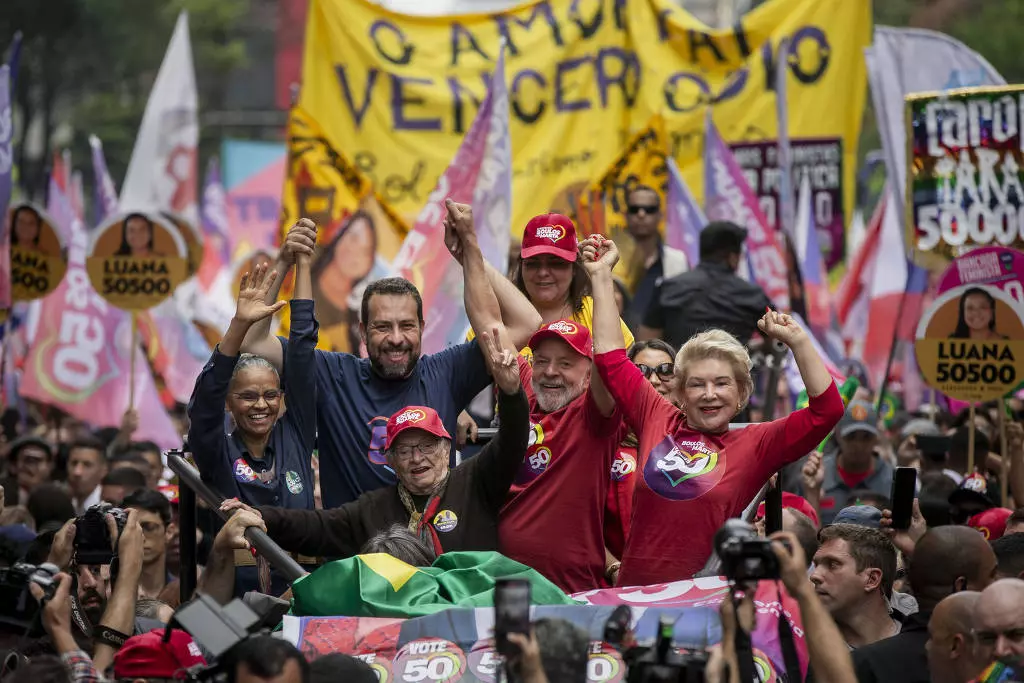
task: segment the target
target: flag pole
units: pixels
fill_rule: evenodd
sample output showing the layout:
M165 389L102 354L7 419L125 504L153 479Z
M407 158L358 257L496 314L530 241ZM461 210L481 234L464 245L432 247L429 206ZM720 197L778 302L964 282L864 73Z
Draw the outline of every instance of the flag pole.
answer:
M974 473L975 465L975 434L976 426L975 422L976 408L973 402L969 406L968 441L968 459L966 476L969 476Z
M879 413L885 392L888 386L889 376L895 357L899 337L900 327L903 316L904 309L910 283L910 273L908 272L907 282L899 302L896 317L896 322L893 333L888 356L876 399L875 410L877 415Z
M1000 400L999 404L999 423L1000 453L1003 460L1003 470L1001 476L1001 497L1000 502L1003 507L1009 507L1009 479L1011 475L1013 463L1008 451L1008 442L1006 430L1006 423L1007 419L1006 408L1006 398Z
M135 352L137 343L138 331L138 320L136 311L131 311L131 337L129 350L130 356L129 396L129 404L128 409L131 410L135 408L135 394L136 356Z

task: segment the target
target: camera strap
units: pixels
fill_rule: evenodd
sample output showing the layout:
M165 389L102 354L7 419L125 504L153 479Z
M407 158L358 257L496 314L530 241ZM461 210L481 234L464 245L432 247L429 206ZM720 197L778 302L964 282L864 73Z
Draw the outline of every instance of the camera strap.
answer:
M787 680L791 683L803 683L803 675L797 653L791 624L782 606L782 587L776 582L777 591L780 607L778 622L778 637L786 670Z
M91 623L81 607L78 598L78 577L77 566L73 566L68 570L72 581L69 593L71 617L72 620L81 633L87 637L92 637L93 631Z
M757 681L751 638L741 625L739 616L742 599L737 599L734 590L730 590L728 599L733 601L734 612L736 623L734 641L740 681Z

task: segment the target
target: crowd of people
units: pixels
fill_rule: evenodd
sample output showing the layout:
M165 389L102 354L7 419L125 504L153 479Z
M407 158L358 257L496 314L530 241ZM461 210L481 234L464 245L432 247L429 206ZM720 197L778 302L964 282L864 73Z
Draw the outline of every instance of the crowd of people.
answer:
M536 570L568 594L614 586L645 586L718 573L712 538L728 519L747 516L765 533L765 513L754 506L768 486L783 489L782 530L772 537L784 585L800 604L810 656L809 681L1004 681L1024 676L1024 511L1010 501L1024 501L1024 412L1018 399L980 408L974 421L932 410L881 420L866 385L846 405L809 332L737 273L747 231L731 223L711 223L700 235L700 264L687 264L657 238L658 194L641 186L630 193L627 214L643 273L631 289L615 280L618 246L599 234L580 240L570 218L556 214L537 215L525 228L519 262L508 276L486 263L476 239L471 206L447 202L445 245L463 270L465 309L473 330L468 342L423 355L424 304L414 284L396 277L370 282L363 294L359 325L367 356L320 351L310 263L317 248L317 226L305 218L289 229L274 265L256 268L242 279L234 318L198 379L182 420L188 451L206 483L221 494L230 520L220 528L201 519L199 590L223 603L252 589L285 595L288 581L275 571L262 577L244 532L260 527L309 572L328 560L381 551L420 567L449 551L497 551ZM48 634L23 653L60 655L68 672L51 680L98 680L112 665L115 679L176 678L205 659L199 647L166 623L180 602L177 489L157 447L130 438L141 417L129 410L120 430L92 430L67 418L38 425L5 422L7 469L0 526L0 550L5 564L50 562L62 573L42 615ZM297 650L253 638L225 665L228 676L254 680L361 680L357 662L327 658L308 664ZM754 367L750 348L764 340L787 347L809 400L800 410L780 399L771 415L750 406L756 394L765 395L766 374ZM100 502L127 509L122 531L112 533L118 569L75 561L76 520ZM896 467L916 468L919 486L909 529L894 529L889 497ZM572 640L533 638L521 642L523 679L553 682L550 645ZM468 407L481 392L493 401L496 434L481 447ZM273 315L290 306L289 337L274 336ZM46 657L36 657L12 676L45 675ZM291 301L278 301L280 286L289 274L295 282ZM726 637L713 661L735 661ZM727 599L722 623L742 624Z

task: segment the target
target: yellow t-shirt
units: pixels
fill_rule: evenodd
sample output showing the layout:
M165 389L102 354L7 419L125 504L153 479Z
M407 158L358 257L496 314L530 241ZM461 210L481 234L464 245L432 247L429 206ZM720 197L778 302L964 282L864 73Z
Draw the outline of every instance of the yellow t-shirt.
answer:
M586 295L582 300L582 305L580 310L573 315L573 321L585 327L592 332L594 303L592 297ZM634 343L634 338L631 332L625 323L620 319L621 330L625 341L625 348L629 348ZM527 358L532 358L532 350L528 347L524 347L519 354ZM475 338L475 332L471 329L467 335L467 342Z

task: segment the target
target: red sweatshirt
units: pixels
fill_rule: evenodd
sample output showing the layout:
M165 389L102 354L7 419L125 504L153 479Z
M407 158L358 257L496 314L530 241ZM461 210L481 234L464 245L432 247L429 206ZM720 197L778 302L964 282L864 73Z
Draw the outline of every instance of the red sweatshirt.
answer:
M809 406L784 418L718 434L705 434L689 427L681 411L660 395L644 378L622 349L595 356L596 366L627 423L639 438L633 514L618 583L623 586L649 585L690 578L704 567L712 552L713 533L729 518L738 517L774 472L812 451L833 428L845 412L839 392L833 383L821 396L810 399Z

